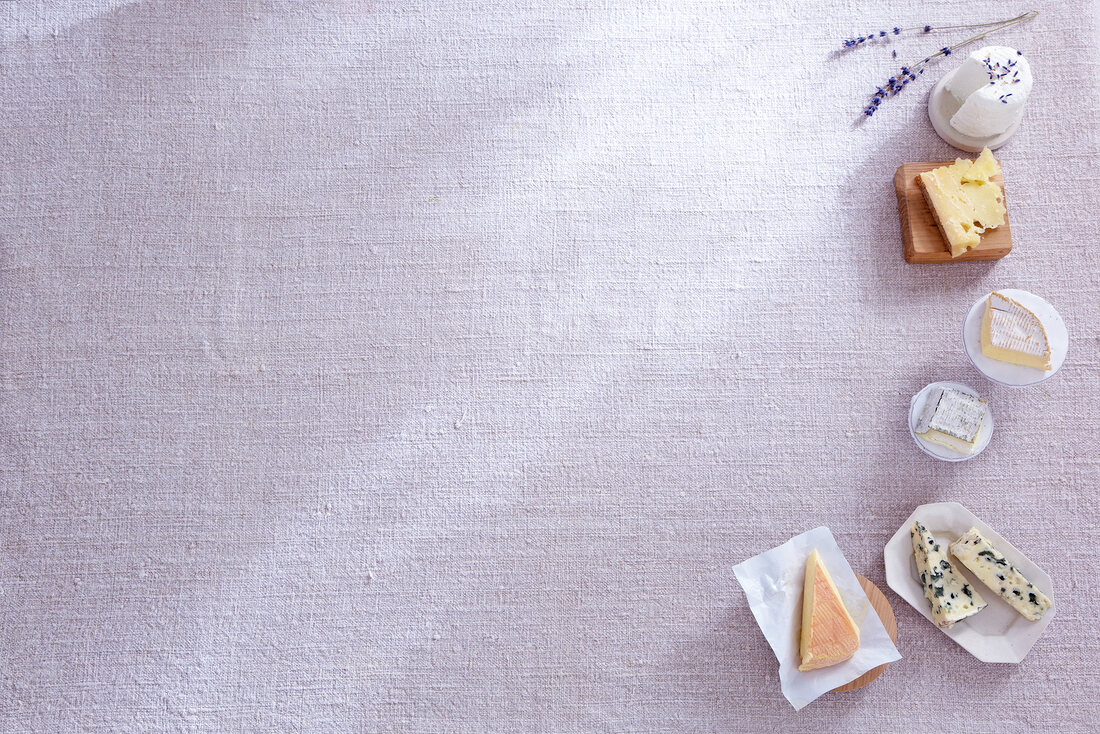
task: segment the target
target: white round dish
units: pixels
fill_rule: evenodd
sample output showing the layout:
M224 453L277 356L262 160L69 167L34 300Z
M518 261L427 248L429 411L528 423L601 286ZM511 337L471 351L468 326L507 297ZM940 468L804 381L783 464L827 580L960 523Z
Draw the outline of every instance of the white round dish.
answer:
M977 138L962 134L950 125L950 120L962 105L946 90L946 85L956 72L952 71L942 77L930 93L928 104L928 114L933 127L938 135L950 145L966 152L979 152L986 147L994 150L1005 144L1019 128L1019 119L1002 134L986 138Z
M981 352L981 327L986 300L989 294L984 295L970 308L964 321L962 332L964 347L969 359L986 378L997 384L1014 387L1022 387L1036 384L1050 378L1061 368L1068 351L1068 332L1065 324L1057 310L1043 298L1026 291L1015 289L998 289L997 292L1016 301L1036 315L1046 331L1050 345L1052 370L1045 370L1017 365L989 358Z
M962 384L950 382L935 382L926 386L911 399L908 421L910 433L918 447L926 453L940 460L952 462L964 461L975 457L981 453L989 443L993 430L993 417L987 403L986 412L973 453L964 454L942 445L926 441L916 434L915 430L928 395L933 388L940 387L951 388L978 398L982 397L976 391Z

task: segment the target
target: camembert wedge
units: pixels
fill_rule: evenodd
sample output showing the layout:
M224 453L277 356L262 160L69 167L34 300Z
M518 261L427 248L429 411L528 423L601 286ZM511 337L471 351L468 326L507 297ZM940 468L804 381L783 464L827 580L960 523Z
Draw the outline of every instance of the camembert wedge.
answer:
M1051 606L1051 600L1038 589L1017 569L975 528L971 528L967 533L950 544L950 552L981 581L1029 621L1038 621Z
M947 559L942 547L922 523L916 521L910 531L918 575L935 624L942 628L949 628L959 621L976 614L987 606L987 602L965 580Z
M918 181L927 203L953 257L957 257L979 245L981 233L1005 224L1004 194L1000 186L990 179L1002 170L989 149L985 148L976 160L958 159L952 164L919 174Z
M810 671L844 662L852 657L860 645L859 630L845 606L835 585L823 563L816 548L810 555L806 564L803 600L800 650L801 658L800 671Z
M1052 370L1050 344L1044 327L1037 316L1021 304L997 292L993 292L988 296L981 329L981 346L982 354L992 359L1043 370Z

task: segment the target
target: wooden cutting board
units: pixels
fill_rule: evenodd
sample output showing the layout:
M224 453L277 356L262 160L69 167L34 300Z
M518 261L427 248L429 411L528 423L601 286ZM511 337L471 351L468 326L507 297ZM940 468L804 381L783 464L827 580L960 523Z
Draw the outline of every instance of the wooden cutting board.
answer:
M917 182L917 174L953 163L949 161L904 163L896 170L894 181L898 203L905 260L910 263L939 263L1001 259L1013 249L1007 211L1004 224L981 235L981 242L977 247L953 259ZM990 179L1004 190L1003 177L999 174ZM1006 196L1005 203L1007 210L1008 204Z
M898 637L898 631L896 619L891 607L883 593L868 579L860 574L856 574L857 579L867 595L872 607L877 613L892 641L896 644ZM886 668L888 664L883 664L868 671L854 680L833 690L835 692L843 692L855 690L863 687L876 679Z

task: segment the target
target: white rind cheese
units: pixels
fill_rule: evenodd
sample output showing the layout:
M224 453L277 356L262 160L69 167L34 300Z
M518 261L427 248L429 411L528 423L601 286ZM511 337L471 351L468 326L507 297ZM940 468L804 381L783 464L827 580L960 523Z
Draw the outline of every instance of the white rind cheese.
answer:
M984 584L995 592L1025 618L1031 621L1038 621L1051 606L1051 600L1038 589L1017 569L975 528L971 528L966 534L950 544L950 552L973 573Z
M973 589L947 559L947 555L933 536L922 523L916 520L910 532L918 574L926 598L929 602L933 620L937 626L944 628L952 627L956 622L971 616L985 608L987 604L977 591Z
M986 413L986 403L978 398L954 389L945 387L936 387L929 392L914 432L923 439L942 445L964 454L973 453Z
M1051 350L1048 337L1040 319L1023 305L997 292L989 294L982 324L981 343L983 354L992 359L1047 370L1051 370Z

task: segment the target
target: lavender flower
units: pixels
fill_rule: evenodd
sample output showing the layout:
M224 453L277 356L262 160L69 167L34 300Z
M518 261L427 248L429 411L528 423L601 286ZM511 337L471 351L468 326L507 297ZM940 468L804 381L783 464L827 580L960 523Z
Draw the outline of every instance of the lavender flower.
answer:
M936 27L925 25L922 32L960 28L990 28L950 46L944 46L938 51L911 66L903 65L899 74L890 77L884 86L877 87L870 102L862 111L865 116L870 117L874 115L885 98L898 95L910 82L915 82L918 76L923 74L927 65L936 58L949 56L955 51L979 40L995 32L1011 26L1031 20L1038 15L1038 11L1032 10L1011 19L990 23ZM1006 64L994 63L988 57L985 62L992 84L997 80L1005 78L1009 73L1013 73L1013 83L1018 83L1018 71L1014 69L1016 62L1012 60ZM861 37L845 41L845 47L852 48L873 39L874 33L871 38ZM893 34L898 35L904 30L921 30L895 28ZM1008 104L1007 98L1010 94L1000 97L1001 103ZM895 59L897 55L896 49L892 54ZM1017 54L1022 56L1022 52L1017 50Z
M867 35L850 38L843 41L843 47L852 48L874 40L878 38L884 38L891 34L897 36L905 32L916 31L925 34L935 31L992 27L997 26L992 30L998 30L1003 27L1030 19L1037 15L1039 11L1030 11L1007 21L998 21L987 23L941 26L926 25L922 27L904 28L894 26L891 31L884 30L868 33Z
M864 36L859 36L843 40L843 46L846 48L852 48L877 39L887 38L891 34L895 35L900 35L903 29L895 27L891 30L880 30L876 32L871 32Z

